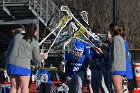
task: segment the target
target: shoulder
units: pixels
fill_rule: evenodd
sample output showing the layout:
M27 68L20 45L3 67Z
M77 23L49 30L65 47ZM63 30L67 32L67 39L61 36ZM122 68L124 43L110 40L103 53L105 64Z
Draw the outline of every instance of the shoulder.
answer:
M15 35L14 38L14 39L19 38L23 38L23 35L19 33Z
M114 37L114 40L118 40L123 41L125 40L121 37L123 36L117 35Z
M32 43L34 46L39 46L39 44L38 40L33 38Z
M66 51L65 55L66 57L70 57L74 54L70 53L67 53Z
M124 40L125 41L120 35L118 35L114 37L114 43L119 43L124 44Z
M124 42L127 47L128 45L128 43L125 39Z
M19 33L15 35L12 39L13 42L22 42L23 38L23 35Z

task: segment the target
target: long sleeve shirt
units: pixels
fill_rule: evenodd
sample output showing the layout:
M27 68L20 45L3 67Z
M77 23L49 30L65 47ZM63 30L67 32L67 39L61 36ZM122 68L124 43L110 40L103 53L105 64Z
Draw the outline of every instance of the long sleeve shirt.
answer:
M114 53L113 57L112 70L117 71L126 71L126 52L124 40L120 35L118 35L114 37L114 51L113 55Z
M15 35L13 39L12 39L10 43L7 51L7 55L6 58L7 64L11 64L16 66L20 66L21 67L30 69L30 63L31 59L34 59L35 62L42 63L40 62L44 59L40 56L39 51L39 45L38 40L37 42L34 38L31 43L23 39L23 36L20 32L19 34Z

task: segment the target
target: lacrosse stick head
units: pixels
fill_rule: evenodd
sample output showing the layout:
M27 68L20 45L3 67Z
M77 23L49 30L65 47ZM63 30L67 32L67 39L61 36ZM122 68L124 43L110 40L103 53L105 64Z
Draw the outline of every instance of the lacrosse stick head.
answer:
M67 6L62 5L60 9L61 9L62 12L67 12L65 13L69 16L78 18L80 16L78 11L76 11L78 10L74 8L70 8Z
M100 40L100 38L98 37L99 36L94 33L90 34L92 35L92 37L94 40L99 42Z
M71 12L69 8L67 7L69 6L66 6L62 5L60 9L61 11L65 12L69 15L71 15Z
M86 11L82 11L80 14L83 20L89 25L88 16L88 12Z
M64 11L67 10L68 7L64 5L62 5L60 9L62 10L60 11Z

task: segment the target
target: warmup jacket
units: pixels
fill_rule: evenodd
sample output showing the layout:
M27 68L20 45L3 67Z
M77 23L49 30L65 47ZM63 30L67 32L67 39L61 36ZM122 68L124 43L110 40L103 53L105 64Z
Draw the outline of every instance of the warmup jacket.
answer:
M22 67L25 68L30 69L30 62L32 58L35 62L41 63L43 60L44 59L40 56L39 51L39 44L37 40L33 39L33 41L31 43L26 41L26 40L23 39L23 35L20 33L18 33L18 34L14 36L14 37L11 41L7 51L6 60L7 64L9 64Z
M117 71L126 71L126 52L124 40L120 35L116 35L114 38L114 50L113 54L115 55L112 55L113 57L112 70Z

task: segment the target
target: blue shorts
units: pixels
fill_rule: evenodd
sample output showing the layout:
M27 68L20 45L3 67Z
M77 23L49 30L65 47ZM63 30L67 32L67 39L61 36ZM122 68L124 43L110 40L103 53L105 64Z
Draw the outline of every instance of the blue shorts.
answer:
M24 68L19 66L8 64L7 67L7 74L10 75L16 75L29 76L31 75L31 69Z
M116 75L120 75L125 76L129 79L133 79L133 74L130 62L126 62L126 71L115 71L111 74Z
M126 71L115 71L111 74L115 75L119 75L124 76L126 75Z

